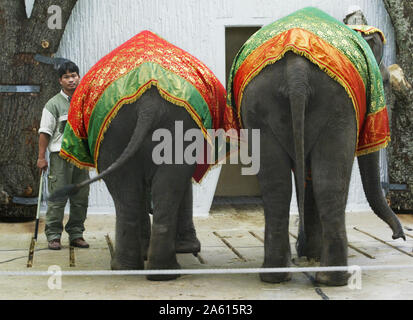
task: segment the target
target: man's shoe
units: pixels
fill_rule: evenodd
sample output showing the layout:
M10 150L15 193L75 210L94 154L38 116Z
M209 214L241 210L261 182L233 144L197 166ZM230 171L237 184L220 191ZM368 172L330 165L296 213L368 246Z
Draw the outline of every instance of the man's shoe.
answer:
M54 239L48 242L48 248L51 250L60 250L61 248L61 246L60 239Z
M89 244L82 238L79 238L75 239L70 242L70 246L81 248L89 248Z

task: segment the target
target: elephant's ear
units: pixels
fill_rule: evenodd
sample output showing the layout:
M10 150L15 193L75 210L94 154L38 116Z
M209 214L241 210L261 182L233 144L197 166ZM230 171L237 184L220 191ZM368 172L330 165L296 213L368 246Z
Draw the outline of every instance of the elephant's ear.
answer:
M375 27L367 25L353 25L349 24L348 27L353 30L360 33L363 37L368 43L371 48L376 59L379 66L383 57L384 45L386 42L386 38L383 32L379 29Z
M371 48L376 59L378 64L380 64L382 60L384 51L384 42L382 36L377 32L368 35L364 35L363 33L363 37L367 42Z

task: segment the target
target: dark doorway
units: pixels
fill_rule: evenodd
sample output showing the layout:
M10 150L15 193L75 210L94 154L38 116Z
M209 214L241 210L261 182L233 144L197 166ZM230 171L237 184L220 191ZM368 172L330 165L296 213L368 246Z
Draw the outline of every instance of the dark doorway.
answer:
M261 26L254 27L225 27L225 39L226 61L226 84L227 86L229 73L233 60L241 47L253 34L261 28Z
M215 196L222 197L254 196L261 196L257 178L256 176L245 176L241 175L241 164L236 165L234 164L224 164L222 167L220 176L215 194ZM226 84L227 86L229 73L233 60L241 47L251 35L261 28L261 26L257 26L253 27L249 26L250 27L226 27L225 31L226 59Z

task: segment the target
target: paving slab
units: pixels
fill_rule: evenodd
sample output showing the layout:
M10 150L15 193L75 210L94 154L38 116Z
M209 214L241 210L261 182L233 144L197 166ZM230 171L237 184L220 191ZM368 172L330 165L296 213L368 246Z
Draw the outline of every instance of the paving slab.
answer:
M110 259L111 255L106 236L115 244L115 214L89 215L86 224L85 238L91 244L89 249L74 248L71 260L67 234L62 235L63 248L59 251L48 250L44 230L44 219L41 217L39 235L36 245L32 269L27 267L28 250L35 225L34 221L23 223L0 223L0 294L0 299L48 299L57 300L74 299L87 300L91 299L152 300L309 300L335 299L339 300L392 299L413 299L413 219L411 215L399 215L408 236L406 241L391 239L391 229L371 212L347 213L346 225L349 242L348 261L349 265L369 266L383 266L396 265L411 266L411 269L361 271L361 286L325 287L314 283L314 272L294 273L291 281L279 284L272 284L261 282L257 273L238 274L184 274L174 281L160 282L153 282L140 275L123 275L97 276L93 275L71 276L64 275L61 279L61 287L56 284L50 276L12 276L1 275L5 271L47 271L50 266L57 265L62 271L85 270L110 270ZM260 268L263 261L264 218L262 206L258 204L240 205L223 204L213 206L209 217L194 217L197 233L203 247L198 257L188 254L176 255L182 269L197 269ZM319 265L297 257L295 246L298 224L296 215L291 215L290 220L290 239L292 258L291 267L302 267Z

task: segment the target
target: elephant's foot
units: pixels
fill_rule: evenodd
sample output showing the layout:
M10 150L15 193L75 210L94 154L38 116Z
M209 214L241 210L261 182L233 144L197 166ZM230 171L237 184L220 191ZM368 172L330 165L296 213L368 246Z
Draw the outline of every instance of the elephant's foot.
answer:
M283 282L290 281L292 277L291 273L260 273L260 277L261 281L271 283L279 283Z
M154 281L167 281L174 280L180 277L180 275L178 274L170 274L166 275L148 275L146 276L147 280Z
M261 281L271 283L279 283L283 282L290 281L292 277L291 273L284 272L282 273L274 273L266 272L264 273L260 273L260 277ZM263 265L262 268L276 268L277 266L275 265L271 266L269 265Z
M336 271L332 272L317 272L316 275L316 282L327 286L343 286L347 285L350 275L348 272L342 271Z
M299 237L299 239L296 244L296 249L298 257L307 257L308 260L312 260L319 261L321 260L322 244L320 239L316 236L307 236L304 242L303 237Z
M321 258L321 254L319 250L306 250L305 255L308 261L316 262L320 262Z
M114 270L143 270L144 268L144 264L143 260L142 263L129 263L121 262L117 259L115 258L111 260L111 269Z
M304 257L298 257L292 259L293 264L298 267L311 267L320 266L320 261L318 261L312 258Z
M297 250L297 256L300 257L306 257L309 261L312 260L319 262L321 259L321 248L313 246L307 245L303 248L299 248L301 249L300 251L298 247Z
M187 233L182 235L178 235L176 239L176 253L191 253L195 255L200 252L201 248L201 245L199 240L196 236L195 232L191 233Z
M147 280L154 281L165 281L174 280L180 277L180 275L178 274L155 274L151 275L146 275ZM180 265L177 262L170 266L161 265L163 266L161 267L157 267L149 263L148 265L148 269L151 270L166 270L181 269Z

